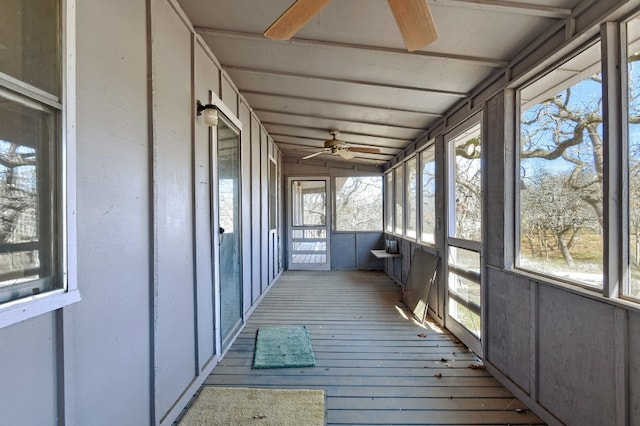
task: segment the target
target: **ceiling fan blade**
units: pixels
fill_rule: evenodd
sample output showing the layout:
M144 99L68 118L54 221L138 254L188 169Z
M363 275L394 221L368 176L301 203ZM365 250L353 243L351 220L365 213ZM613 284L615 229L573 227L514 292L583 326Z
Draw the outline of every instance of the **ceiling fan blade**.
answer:
M350 151L355 152L366 153L375 154L379 154L380 152L380 150L376 148L356 147L351 147L350 145L349 149Z
M317 13L328 4L330 0L298 0L286 10L264 33L264 36L272 40L288 40L310 21Z
M337 152L343 159L344 159L348 160L353 158L356 156L348 149L342 149Z
M426 0L387 0L391 9L408 51L413 51L421 49L434 41L439 37L428 5Z
M303 160L312 158L316 156L320 155L328 151L325 150L323 150L306 156L301 158L303 159Z

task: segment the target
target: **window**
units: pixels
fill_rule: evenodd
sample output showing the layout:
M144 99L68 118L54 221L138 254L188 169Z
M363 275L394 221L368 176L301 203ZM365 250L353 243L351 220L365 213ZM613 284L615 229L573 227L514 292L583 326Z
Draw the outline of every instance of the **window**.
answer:
M393 232L394 216L394 195L393 197L394 191L393 170L385 173L385 231L391 233Z
M403 197L404 193L404 163L398 167L394 170L395 178L395 233L399 235L403 234L403 217L404 209L403 211L404 203Z
M60 0L46 0L36 4L26 1L14 1L3 4L0 16L0 327L65 305L78 299L74 279L70 279L66 263L68 251L74 250L73 241L68 241L62 231L75 232L75 226L67 221L65 207L71 208L63 198L66 175L63 167L66 151L73 142L72 133L67 133L67 123L72 123L72 117L63 122L63 107L71 96L62 90L63 53L61 28L66 26ZM72 82L67 80L67 86L72 86ZM23 303L30 303L28 309Z
M640 299L640 123L638 119L640 115L640 58L640 18L635 18L627 24L627 32L628 44L627 48L628 92L628 168L629 201L628 222L629 256L629 276L626 283L622 287L623 295Z
M519 250L518 267L594 287L603 287L603 179L604 157L602 119L602 91L600 57L600 43L596 43L521 90L520 95L519 200Z
M450 144L450 153L449 158L451 162L449 170L450 176L449 180L451 187L449 195L451 199L450 205L454 215L449 224L449 236L460 239L474 241L481 241L482 217L481 154L481 128L479 123L454 138Z
M406 202L407 212L406 235L409 238L416 238L417 216L417 161L415 156L406 161L407 182L406 189Z
M45 107L38 108L25 102L2 99L0 110L0 211L0 302L5 302L61 287L57 269L59 249L56 239L58 228L56 217L58 176L56 172L55 129L55 111Z
M422 216L421 233L421 240L426 243L435 244L436 215L435 206L435 145L432 145L420 153L422 171L421 188Z
M371 177L338 177L335 179L336 191L336 199L335 203L336 217L336 231L382 231L382 177L378 176Z

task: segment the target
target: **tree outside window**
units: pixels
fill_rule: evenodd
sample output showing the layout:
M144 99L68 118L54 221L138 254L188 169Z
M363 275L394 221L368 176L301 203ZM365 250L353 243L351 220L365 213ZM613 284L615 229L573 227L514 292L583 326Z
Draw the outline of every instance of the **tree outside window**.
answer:
M370 176L368 177L337 177L335 181L336 185L336 231L382 231L382 176Z
M520 233L519 267L596 287L603 287L603 183L604 155L602 121L602 80L600 72L600 43L596 43L573 58L521 91L519 186L519 205Z

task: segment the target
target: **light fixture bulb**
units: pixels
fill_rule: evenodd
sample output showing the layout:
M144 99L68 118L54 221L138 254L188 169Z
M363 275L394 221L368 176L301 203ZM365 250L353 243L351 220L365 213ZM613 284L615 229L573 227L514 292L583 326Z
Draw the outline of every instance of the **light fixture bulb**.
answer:
M205 124L211 127L216 127L218 123L218 112L216 108L206 108L203 112L203 120Z
M469 156L473 156L476 152L476 148L473 142L468 142L465 147L466 154Z
M206 125L212 127L216 127L218 123L218 111L215 105L209 104L203 105L198 99L196 102L196 108L197 116L203 115L203 120Z

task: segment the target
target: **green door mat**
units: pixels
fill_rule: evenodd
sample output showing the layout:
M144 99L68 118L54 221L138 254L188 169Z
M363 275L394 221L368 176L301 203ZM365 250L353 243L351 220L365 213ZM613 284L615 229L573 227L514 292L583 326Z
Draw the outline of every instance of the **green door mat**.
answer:
M289 326L287 327L264 327L258 329L254 356L253 369L281 368L302 367L311 367L315 366L315 359L308 332L305 326Z

